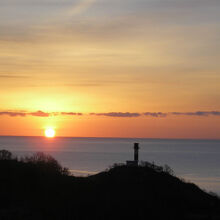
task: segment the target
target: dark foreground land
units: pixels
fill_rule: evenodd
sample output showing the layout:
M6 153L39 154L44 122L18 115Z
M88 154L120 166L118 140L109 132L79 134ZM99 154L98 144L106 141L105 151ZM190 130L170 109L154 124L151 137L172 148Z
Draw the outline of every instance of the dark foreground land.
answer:
M148 163L142 166L138 167L115 166L107 171L88 177L83 178L70 176L67 169L62 168L52 157L39 153L33 156L20 159L13 158L10 152L0 151L0 220L47 220L51 219L56 220L79 220L94 219L98 220L149 219L166 219L209 220L220 219L220 200L216 196L208 194L200 189L195 185L191 183L187 183L174 176L168 166L161 167Z

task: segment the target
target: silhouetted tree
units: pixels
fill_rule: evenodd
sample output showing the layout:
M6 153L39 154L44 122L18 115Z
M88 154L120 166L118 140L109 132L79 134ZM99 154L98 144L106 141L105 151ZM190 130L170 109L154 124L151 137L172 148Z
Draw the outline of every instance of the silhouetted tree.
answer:
M163 168L164 172L165 172L171 175L174 175L174 172L166 163Z
M31 156L26 156L20 160L26 163L33 164L40 168L42 168L48 171L49 172L51 172L64 175L69 175L69 171L67 168L63 168L58 162L58 161L51 156L46 154L42 152L38 152Z
M12 153L10 151L4 150L0 150L0 160L11 160L12 158Z

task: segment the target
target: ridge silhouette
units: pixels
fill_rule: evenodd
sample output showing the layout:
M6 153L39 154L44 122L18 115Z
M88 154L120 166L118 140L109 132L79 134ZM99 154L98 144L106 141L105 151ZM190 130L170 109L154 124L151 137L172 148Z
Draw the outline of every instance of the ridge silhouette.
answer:
M115 165L103 172L87 177L75 177L70 175L67 168L64 168L52 157L43 153L37 153L32 156L18 159L9 152L4 150L0 152L0 219L15 220L45 220L51 219L56 220L107 219L108 220L127 219L178 219L185 220L220 219L220 199L216 196L203 191L193 183L188 183L180 179L174 175L172 170L167 165L163 167L151 163L145 162L139 166L131 167L124 165Z

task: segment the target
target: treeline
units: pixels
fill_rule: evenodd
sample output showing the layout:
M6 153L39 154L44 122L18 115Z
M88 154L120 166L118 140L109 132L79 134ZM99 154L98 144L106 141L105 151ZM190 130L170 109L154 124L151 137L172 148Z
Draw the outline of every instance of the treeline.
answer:
M64 167L61 166L57 160L56 160L51 156L41 152L34 153L34 154L30 156L26 156L18 158L18 157L13 155L10 151L4 150L0 150L0 169L7 169L9 164L11 169L13 168L13 164L15 166L21 166L23 163L23 167L33 169L37 169L43 173L51 175L51 174L58 175L69 175L70 173L68 169Z

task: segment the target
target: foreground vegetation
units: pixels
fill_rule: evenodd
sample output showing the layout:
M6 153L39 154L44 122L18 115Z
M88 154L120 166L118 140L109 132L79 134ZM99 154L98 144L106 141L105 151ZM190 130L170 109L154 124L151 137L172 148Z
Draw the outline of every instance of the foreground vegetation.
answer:
M30 157L17 158L7 151L0 151L0 219L3 220L47 220L51 219L55 220L86 219L108 220L127 219L184 219L189 220L216 219L220 219L220 201L218 197L209 194L201 190L194 184L185 182L174 176L172 171L168 166L162 167L149 163L145 163L138 167L128 167L124 165L117 165L104 172L84 178L71 176L67 169L62 167L55 159L48 155L41 153L37 153Z

